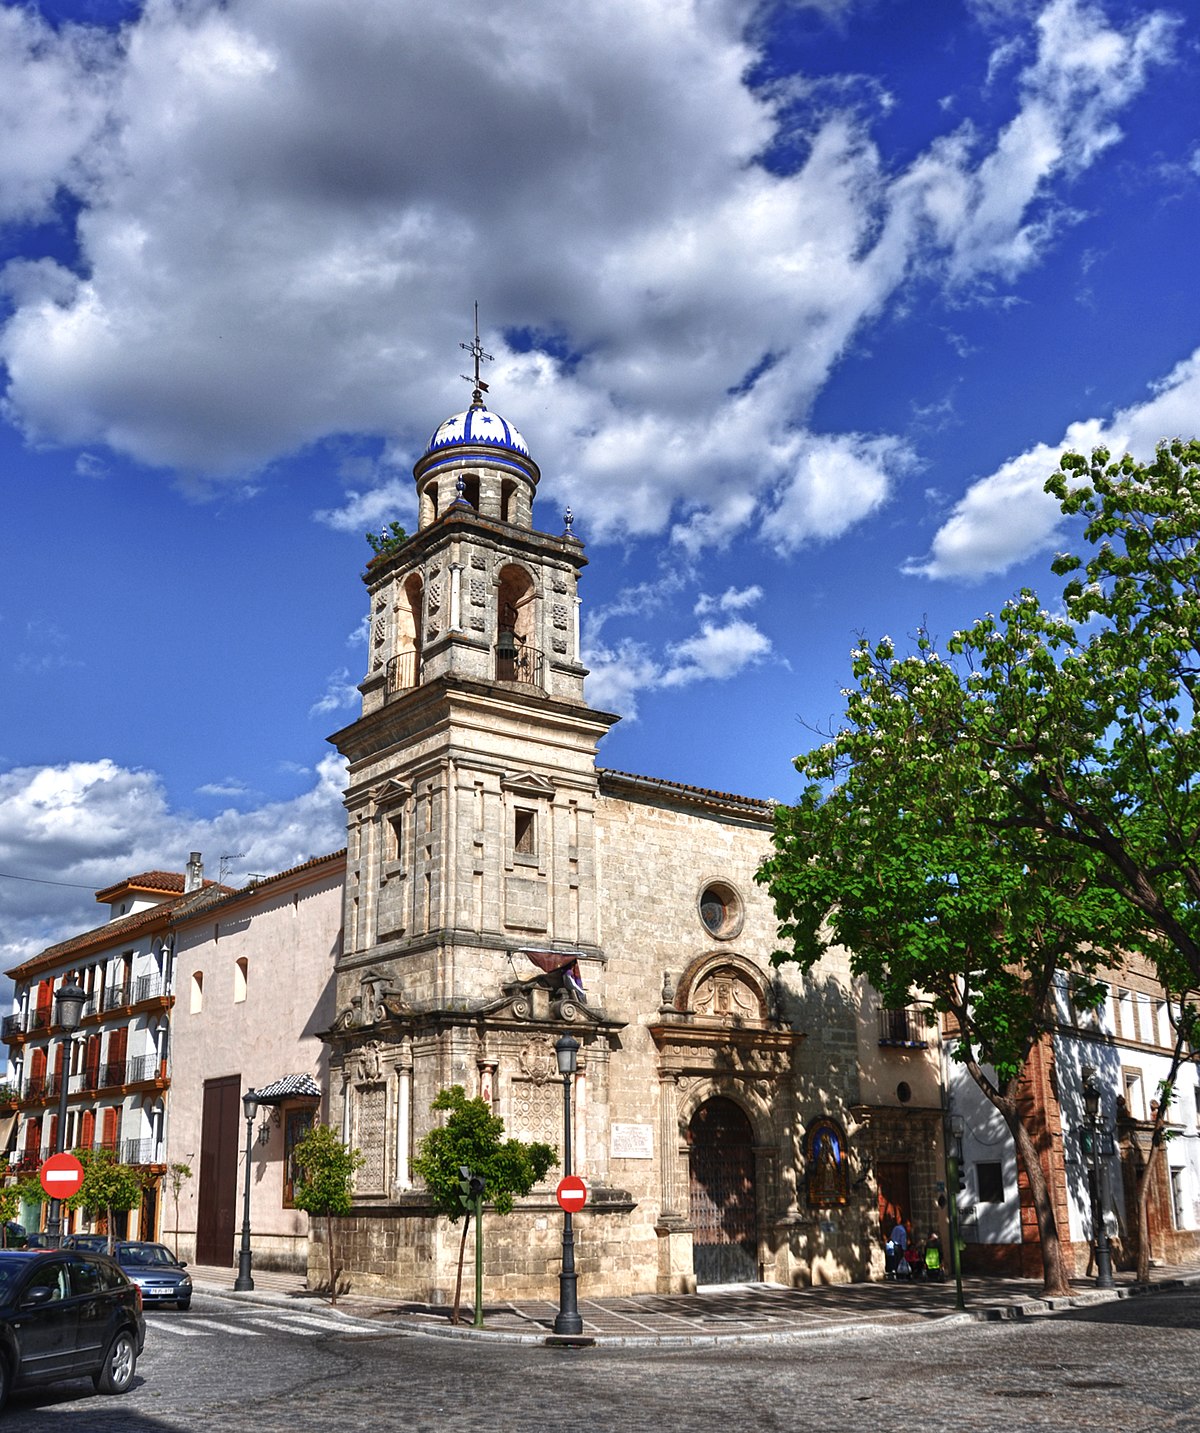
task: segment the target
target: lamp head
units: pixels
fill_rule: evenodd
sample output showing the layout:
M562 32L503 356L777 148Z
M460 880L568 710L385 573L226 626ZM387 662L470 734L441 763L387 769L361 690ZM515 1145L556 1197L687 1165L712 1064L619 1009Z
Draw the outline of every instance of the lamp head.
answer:
M1098 1117L1101 1101L1101 1091L1097 1072L1088 1066L1083 1072L1083 1097L1085 1109L1088 1119L1093 1121Z
M74 1031L80 1024L83 1008L87 998L87 993L78 982L75 973L71 972L55 993L57 1022L65 1031Z
M252 1121L257 1113L259 1103L256 1091L249 1090L243 1095L242 1100L245 1117L247 1121Z
M560 1075L565 1078L575 1073L577 1066L577 1055L581 1043L568 1033L564 1033L555 1043L555 1052Z

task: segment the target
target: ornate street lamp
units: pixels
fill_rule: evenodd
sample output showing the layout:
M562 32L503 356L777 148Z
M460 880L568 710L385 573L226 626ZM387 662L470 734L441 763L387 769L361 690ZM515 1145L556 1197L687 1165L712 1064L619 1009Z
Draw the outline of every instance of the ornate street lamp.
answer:
M583 1325L577 1302L577 1280L574 1257L573 1214L564 1208L560 1281L560 1304L553 1328L554 1335L577 1336L582 1335ZM563 1080L564 1106L564 1147L563 1168L564 1178L572 1173L571 1088L577 1065L579 1043L571 1034L565 1033L554 1043L559 1072Z
M1083 1098L1090 1135L1091 1177L1091 1213L1096 1269L1096 1287L1108 1289L1114 1286L1108 1235L1104 1220L1101 1199L1099 1154L1100 1150L1100 1121L1102 1094L1099 1078L1095 1068L1085 1067L1083 1071Z
M63 1031L60 1062L60 1089L54 1153L62 1153L66 1147L66 1122L71 1056L72 1034L79 1027L87 994L71 971L55 994L56 1022ZM56 1248L61 1246L61 1201L54 1197L50 1203L46 1232L49 1246Z
M257 1093L249 1089L242 1098L246 1127L243 1215L238 1270L234 1291L252 1291L255 1287L251 1272L252 1260L250 1233L251 1163L254 1134L254 1121L259 1105Z

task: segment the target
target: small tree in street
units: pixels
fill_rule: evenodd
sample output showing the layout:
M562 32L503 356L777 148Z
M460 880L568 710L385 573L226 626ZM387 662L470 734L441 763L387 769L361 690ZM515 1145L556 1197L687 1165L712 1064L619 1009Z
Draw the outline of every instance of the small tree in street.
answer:
M352 1182L354 1173L364 1163L360 1151L346 1147L327 1125L314 1124L296 1144L293 1156L299 1175L293 1195L294 1205L314 1217L325 1217L331 1305L336 1306L338 1282L341 1271L335 1256L333 1217L348 1215L352 1207Z
M174 1208L174 1253L178 1260L179 1204L183 1186L192 1176L191 1167L186 1162L176 1161L169 1165L167 1171L168 1188L172 1197Z
M451 1322L458 1323L466 1239L470 1221L470 1205L463 1201L462 1168L485 1181L487 1198L496 1212L502 1215L511 1212L515 1196L527 1194L555 1163L558 1151L545 1143L503 1139L504 1123L481 1098L468 1099L461 1085L440 1091L432 1105L434 1112L447 1112L446 1123L426 1134L412 1168L431 1192L436 1209L452 1222L464 1217Z
M0 1187L0 1247L8 1248L8 1223L15 1219L20 1207L20 1194L16 1185L6 1184Z
M67 1209L85 1209L97 1214L103 1212L108 1241L106 1250L112 1254L115 1238L113 1214L127 1212L139 1205L144 1187L143 1177L134 1167L117 1162L107 1150L75 1150L85 1170L81 1190L64 1203Z

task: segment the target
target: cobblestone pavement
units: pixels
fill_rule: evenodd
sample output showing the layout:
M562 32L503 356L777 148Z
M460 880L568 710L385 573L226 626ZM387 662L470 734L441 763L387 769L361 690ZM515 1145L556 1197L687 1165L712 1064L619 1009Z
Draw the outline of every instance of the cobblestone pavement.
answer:
M641 1295L589 1300L581 1280L579 1304L586 1337L609 1346L685 1346L712 1343L746 1343L800 1339L834 1331L875 1330L949 1320L992 1320L1025 1318L1172 1289L1200 1286L1200 1264L1153 1269L1150 1286L1137 1286L1131 1275L1118 1273L1113 1291L1096 1290L1091 1280L1076 1280L1070 1299L1043 1300L1039 1281L986 1278L964 1279L965 1311L956 1309L954 1283L866 1283L793 1289L769 1285L720 1286L680 1296ZM332 1318L368 1319L390 1331L497 1342L543 1343L552 1330L557 1306L549 1301L485 1302L482 1329L473 1328L471 1303L464 1299L463 1324L451 1326L449 1308L350 1293L339 1298L336 1311L329 1308L328 1298L305 1288L301 1276L256 1271L254 1292L233 1294L234 1270L193 1266L191 1271L196 1288L262 1303L282 1303L327 1311Z

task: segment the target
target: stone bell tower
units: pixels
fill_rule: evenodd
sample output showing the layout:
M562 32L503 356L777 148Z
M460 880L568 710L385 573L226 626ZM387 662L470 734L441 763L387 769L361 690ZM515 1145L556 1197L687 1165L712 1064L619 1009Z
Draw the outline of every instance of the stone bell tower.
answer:
M475 386L471 406L441 423L414 468L420 516L415 536L372 559L364 576L370 603L369 656L360 718L330 739L349 760L344 947L337 967L338 1018L331 1033L331 1108L366 1161L356 1180L356 1208L391 1206L391 1218L408 1210L414 1247L437 1223L422 1216L409 1165L438 1089L457 1083L489 1100L513 1136L561 1145L559 1085L553 1079L553 1039L570 1023L581 1040L591 1102L602 1102L615 1019L606 1013L596 885L596 744L616 719L584 704L577 585L586 560L569 518L559 537L533 529L533 504L540 473L520 432L484 405L477 337Z

